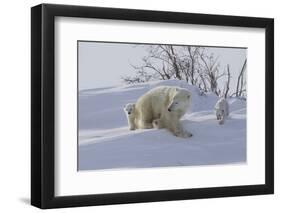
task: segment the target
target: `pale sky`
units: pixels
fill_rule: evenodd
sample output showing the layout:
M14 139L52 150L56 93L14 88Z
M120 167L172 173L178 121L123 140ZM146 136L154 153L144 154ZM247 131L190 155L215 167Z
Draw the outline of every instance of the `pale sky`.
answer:
M121 76L134 76L134 70L130 64L139 65L141 64L141 57L148 55L144 45L141 45L118 43L86 42L78 42L78 47L79 55L78 59L79 81L79 90L114 86L124 84L122 81ZM241 69L247 54L247 50L238 48L220 48L208 47L208 52L214 53L215 57L219 56L220 65L223 69L228 63L230 66L230 70L233 77L230 87L231 89L235 87L237 77Z

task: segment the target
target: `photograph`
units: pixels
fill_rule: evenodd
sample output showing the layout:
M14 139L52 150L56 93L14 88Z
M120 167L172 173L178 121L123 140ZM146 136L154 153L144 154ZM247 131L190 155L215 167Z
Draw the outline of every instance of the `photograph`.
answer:
M78 79L77 98L78 111L77 116L78 125L77 130L77 167L78 171L142 169L187 166L220 166L228 164L247 164L247 47L209 46L198 44L163 44L112 42L77 40L77 75Z
M171 11L73 5L48 4L44 3L31 7L31 176L31 204L41 209L186 200L257 195L274 194L274 19L249 14L231 15L226 14Z

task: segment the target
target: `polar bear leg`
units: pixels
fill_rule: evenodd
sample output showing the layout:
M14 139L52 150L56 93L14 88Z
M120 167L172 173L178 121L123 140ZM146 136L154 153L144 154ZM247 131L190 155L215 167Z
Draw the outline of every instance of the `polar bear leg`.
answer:
M152 122L150 122L146 120L145 121L142 117L138 122L138 128L141 129L149 129L153 128Z
M128 122L129 126L129 130L135 130L136 129L135 125L134 120L129 120Z
M224 119L220 119L222 120L219 120L219 124L221 125L224 124Z
M178 122L174 124L174 127L173 125L171 129L170 127L170 129L175 136L185 138L192 137L192 133L191 133L186 130L185 131L179 121Z
M152 117L151 110L150 110L146 108L141 108L139 112L139 117L137 123L139 129L151 129L153 128L152 121Z
M219 121L220 126L221 125L224 124L226 115L225 116L225 112L224 112L220 120Z
M163 117L159 119L158 125L163 128L167 128L172 134L178 137L186 138L191 137L192 137L192 133L191 133L184 129L179 120L172 115L170 116Z
M147 122L143 121L139 121L139 128L142 129L149 129L153 128L153 127L152 123Z

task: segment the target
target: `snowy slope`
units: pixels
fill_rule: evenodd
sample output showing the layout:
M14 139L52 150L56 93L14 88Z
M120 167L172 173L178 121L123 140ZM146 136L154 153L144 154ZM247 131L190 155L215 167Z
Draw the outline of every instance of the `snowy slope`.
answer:
M246 162L246 101L234 98L228 100L230 107L230 115L224 125L219 125L215 118L213 108L219 97L212 94L200 96L197 88L186 84L184 81L172 80L166 81L159 81L133 85L85 90L79 92L79 154L78 158L79 170L107 169L126 168L141 168L171 166L205 165L220 164L239 163ZM136 101L138 97L153 88L162 85L180 86L189 89L192 93L192 107L185 115L182 120L183 126L193 133L193 137L186 139L179 138L172 135L164 129L158 130L154 129L129 131L128 129L126 117L123 111L123 106L127 103Z

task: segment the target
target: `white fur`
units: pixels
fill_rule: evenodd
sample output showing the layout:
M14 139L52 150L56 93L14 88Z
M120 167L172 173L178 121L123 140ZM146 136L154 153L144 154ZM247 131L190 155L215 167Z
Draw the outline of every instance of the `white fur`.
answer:
M140 129L159 128L165 128L171 131L175 136L187 138L192 136L192 134L185 130L180 123L180 118L185 114L191 103L191 93L187 90L182 88L176 87L166 86L162 86L153 89L141 96L137 101L135 105L135 127Z
M129 128L130 130L134 130L136 129L135 122L135 104L133 103L129 103L125 105L124 110L125 113L127 117Z
M224 98L220 98L215 105L214 110L215 108L215 112L217 119L218 121L219 119L219 124L224 124L225 120L225 119L229 114L229 106L227 100Z

